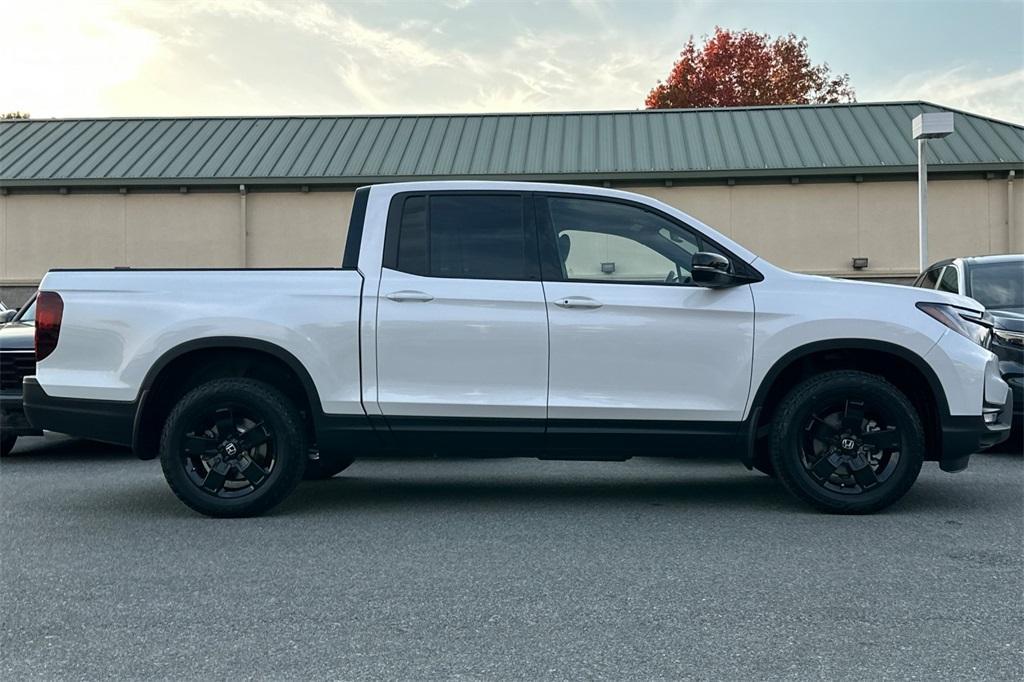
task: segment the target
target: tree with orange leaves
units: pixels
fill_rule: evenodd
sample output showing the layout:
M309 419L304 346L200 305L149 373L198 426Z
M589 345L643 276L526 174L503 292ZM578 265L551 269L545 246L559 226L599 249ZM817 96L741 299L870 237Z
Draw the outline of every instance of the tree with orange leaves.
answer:
M698 47L691 35L665 82L659 81L646 97L646 106L653 109L852 102L855 96L847 74L833 75L827 63L814 65L807 53L807 40L791 33L774 39L769 35L745 30L736 32L716 26L714 36L705 36L704 46Z

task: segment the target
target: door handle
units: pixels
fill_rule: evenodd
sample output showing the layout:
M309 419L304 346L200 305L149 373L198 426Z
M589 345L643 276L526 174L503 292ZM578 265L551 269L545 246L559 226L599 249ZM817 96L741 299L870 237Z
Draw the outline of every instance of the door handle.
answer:
M555 305L563 308L576 309L594 309L602 307L603 303L587 297L566 297L554 301Z
M387 294L386 297L390 300L398 302L430 302L434 297L424 292L411 290L403 290Z

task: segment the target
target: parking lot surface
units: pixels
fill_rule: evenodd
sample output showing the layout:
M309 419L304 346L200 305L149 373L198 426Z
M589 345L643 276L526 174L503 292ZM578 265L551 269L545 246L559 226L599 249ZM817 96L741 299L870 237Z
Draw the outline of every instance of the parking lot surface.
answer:
M886 513L867 517L825 516L799 507L770 479L730 462L635 459L625 463L543 462L528 459L362 461L331 481L307 483L267 518L211 521L180 505L164 483L158 464L106 446L52 436L24 440L0 466L2 631L0 676L4 679L578 679L811 679L1022 679L1024 673L1024 461L1015 453L981 454L962 475L943 474L931 463L907 497Z

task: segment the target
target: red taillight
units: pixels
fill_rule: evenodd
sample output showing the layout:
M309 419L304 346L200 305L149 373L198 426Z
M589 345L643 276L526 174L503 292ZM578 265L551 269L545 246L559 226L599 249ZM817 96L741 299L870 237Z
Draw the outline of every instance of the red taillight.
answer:
M64 306L62 298L56 292L38 292L36 304L35 349L37 363L51 354L56 347L58 342Z

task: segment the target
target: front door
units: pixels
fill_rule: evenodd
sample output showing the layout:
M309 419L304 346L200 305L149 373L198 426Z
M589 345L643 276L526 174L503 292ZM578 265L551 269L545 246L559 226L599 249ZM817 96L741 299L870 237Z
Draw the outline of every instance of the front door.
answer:
M629 202L565 195L536 195L541 248L546 252L544 279L550 334L549 430L585 431L590 424L602 432L609 428L640 433L665 425L699 431L703 425L725 425L741 421L750 385L753 342L753 300L749 285L713 290L694 285L689 274L693 252L716 249L697 233L664 215Z
M457 432L470 434L509 429L542 434L546 407L548 360L547 318L537 256L535 226L524 196L518 193L470 193L442 192L397 195L392 205L377 303L377 379L379 407L394 432Z

